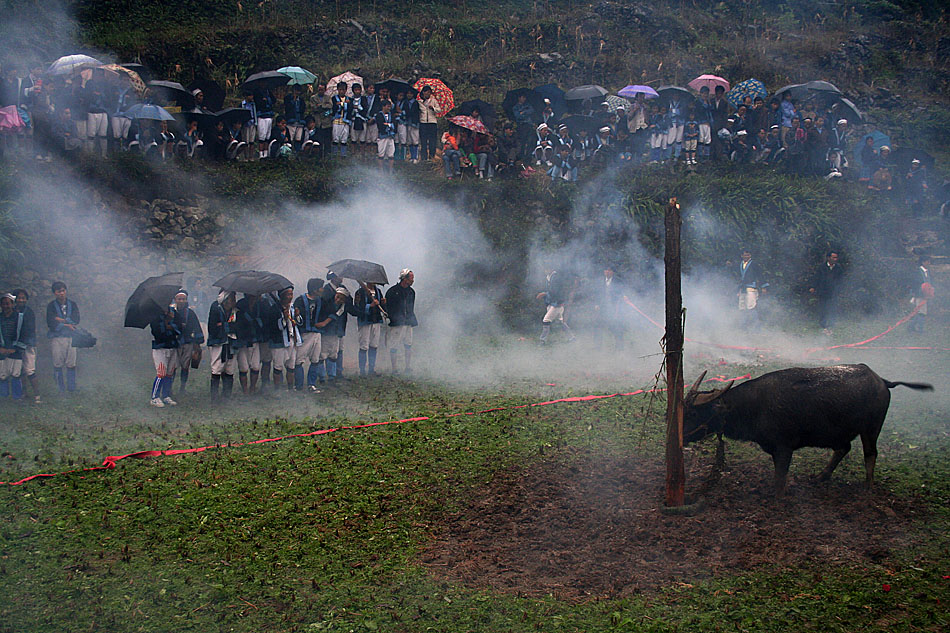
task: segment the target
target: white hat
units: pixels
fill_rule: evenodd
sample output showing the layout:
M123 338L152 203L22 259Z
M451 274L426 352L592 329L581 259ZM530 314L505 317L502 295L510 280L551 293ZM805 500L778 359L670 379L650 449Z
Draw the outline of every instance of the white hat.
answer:
M558 130L564 130L569 129L567 125L562 123L558 126Z
M612 129L608 126L604 126L599 129L600 134L601 133L609 133L611 130Z
M915 158L911 162L911 164L920 164L921 162L920 160Z
M549 98L544 98L543 103L546 105L551 105L551 102Z
M16 301L16 297L11 293L7 292L0 295L0 299L5 298L7 298L15 302Z
M544 129L549 129L549 127L546 123L542 123L537 127L537 131L540 131Z
M336 294L340 294L348 298L351 296L350 293L346 287L341 285L337 287L335 292Z
M744 130L740 130L735 134L738 136L747 135L747 131L743 129Z
M847 120L842 118L837 121L837 125L847 124L848 122Z
M399 275L399 279L402 280L409 276L408 275L412 273L412 269L406 268L400 271Z
M885 150L890 151L891 149L889 146L885 145L880 148L880 151L884 151Z

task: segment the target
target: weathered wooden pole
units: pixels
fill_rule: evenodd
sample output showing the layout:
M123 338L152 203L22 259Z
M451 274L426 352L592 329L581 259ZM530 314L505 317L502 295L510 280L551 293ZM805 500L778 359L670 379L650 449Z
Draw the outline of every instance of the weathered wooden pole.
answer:
M665 220L665 301L666 309L665 360L668 391L667 396L666 481L665 506L683 506L685 501L685 473L683 455L683 359L682 355L684 339L682 311L680 244L681 221L680 208L676 198L671 198L666 209Z

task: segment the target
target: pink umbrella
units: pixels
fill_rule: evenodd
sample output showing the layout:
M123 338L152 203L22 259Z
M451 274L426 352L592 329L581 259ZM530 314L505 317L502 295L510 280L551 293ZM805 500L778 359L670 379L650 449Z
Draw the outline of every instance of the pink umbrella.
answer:
M731 88L729 81L721 77L709 74L704 74L694 79L687 84L689 87L698 92L704 87L708 88L710 92L714 92L716 86L722 86L727 93Z
M449 118L449 121L460 127L482 134L490 135L489 131L483 122L470 116L462 115Z
M353 97L352 86L355 82L362 86L364 83L363 78L349 71L348 71L330 79L327 83L326 96L334 96L337 92L336 87L338 83L343 82L347 84L346 96Z
M13 132L22 128L26 126L25 125L15 105L11 105L6 107L0 108L0 132Z

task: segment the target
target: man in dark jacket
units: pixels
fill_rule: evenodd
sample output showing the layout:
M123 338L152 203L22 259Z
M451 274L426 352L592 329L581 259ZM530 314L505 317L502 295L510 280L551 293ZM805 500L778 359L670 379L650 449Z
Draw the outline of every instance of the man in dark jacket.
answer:
M401 271L399 275L399 283L395 284L386 292L385 302L390 319L389 327L386 336L386 344L390 351L392 373L397 375L397 357L399 344L403 346L405 354L405 372L409 373L411 369L411 351L413 336L412 328L419 325L414 312L415 292L411 286L414 282L414 272L407 268Z
M23 393L21 377L23 354L26 345L23 339L24 333L23 329L24 315L15 309L15 296L8 293L0 296L0 398L11 397L18 400L22 398Z
M174 296L175 314L175 321L181 333L176 360L180 373L180 394L186 393L186 388L192 361L201 357L201 346L205 340L198 315L189 305L189 294L183 289Z
M230 397L233 387L233 379L237 363L232 344L237 337L236 326L236 306L235 293L222 291L209 308L207 345L209 350L211 373L211 398L216 400L220 386L223 397Z
M163 313L155 316L150 323L150 327L153 338L152 345L152 357L156 372L151 393L150 405L157 407L173 406L177 404L171 397L171 393L176 367L178 363L177 357L178 349L181 343L181 334L180 322L176 322L176 309L167 306Z
M819 323L825 335L831 335L836 319L838 299L843 271L838 262L839 256L836 251L827 251L826 256L826 261L816 272L814 284L808 291L817 297L819 313Z
M375 367L383 317L381 309L385 302L382 292L374 283L365 283L356 291L354 299L354 307L357 314L359 348L358 359L360 375L367 376L367 360L368 362L368 375L376 375Z
M316 392L318 379L325 379L325 367L319 363L322 349L321 333L317 327L318 318L321 311L323 283L322 279L312 278L307 282L307 292L295 298L294 305L296 311L301 317L300 329L302 345L297 349L295 363L295 383L298 391L305 389L303 363L309 363L306 379L307 387L312 392ZM322 368L324 375L320 376Z
M21 374L26 376L34 395L34 403L39 404L41 403L36 375L36 321L34 312L27 304L30 294L24 289L20 288L13 291L16 301L16 309L23 314L23 322L21 339L25 345L23 352L23 364Z
M236 303L236 315L235 322L236 338L233 343L236 353L240 385L243 393L247 394L255 392L262 368L261 351L261 346L266 345L262 332L263 326L262 309L264 305L259 295L246 295ZM250 371L250 386L248 382L248 375Z
M67 285L61 281L55 281L51 288L55 298L47 305L46 317L51 348L55 378L61 393L67 391L71 392L76 391L76 375L77 357L76 348L72 346L72 337L80 320L80 314L78 306L75 302L67 298Z
M738 307L743 316L744 324L752 329L758 326L759 312L756 310L760 293L765 293L769 284L764 281L764 275L758 263L752 260L752 252L747 248L742 251L740 264L733 270L737 284Z

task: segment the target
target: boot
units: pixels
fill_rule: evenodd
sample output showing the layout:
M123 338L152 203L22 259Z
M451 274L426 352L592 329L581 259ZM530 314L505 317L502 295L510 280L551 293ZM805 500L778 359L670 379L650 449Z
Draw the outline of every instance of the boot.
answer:
M220 384L221 380L221 376L212 374L211 379L211 385L210 390L211 400L215 402L218 398Z
M260 376L260 372L258 371L251 370L250 375L250 380L249 393L254 393L256 390L258 382Z
M317 374L319 383L322 384L326 383L327 377L326 360L320 360L317 364Z
M328 378L331 382L335 380L337 375L337 363L335 359L326 359L326 363Z
M267 362L262 362L262 368L260 372L260 381L263 388L266 384L270 382L271 378L271 367L272 363L269 361L265 361Z
M9 378L4 380L0 381L0 398L7 398L10 394L10 382Z
M294 385L297 391L302 391L305 387L305 373L302 364L296 366L294 370Z
M248 392L248 381L247 372L239 372L239 382L241 387L242 393L247 394Z
M226 374L221 377L222 379L222 394L224 398L229 399L232 395L234 380L234 376Z
M368 371L369 375L376 375L375 368L378 349L372 346L368 351Z
M318 363L313 363L311 362L308 368L307 377L307 384L311 387L315 387L319 377L318 369L319 365Z
M54 371L55 379L57 383L60 393L65 393L66 389L64 378L64 373L63 368L55 368Z
M189 376L189 370L181 370L180 377L180 394L184 395L186 392L186 387Z
M404 345L405 359L405 371L407 374L411 372L411 346L407 345Z
M74 367L72 368L66 368L66 376L67 390L70 392L74 392L77 390L76 377L76 368Z
M22 381L20 377L15 377L11 379L10 391L11 389L11 397L16 400L22 399L23 395L23 388Z
M360 349L358 353L358 360L359 372L360 376L366 376L366 370L368 351L366 350Z

